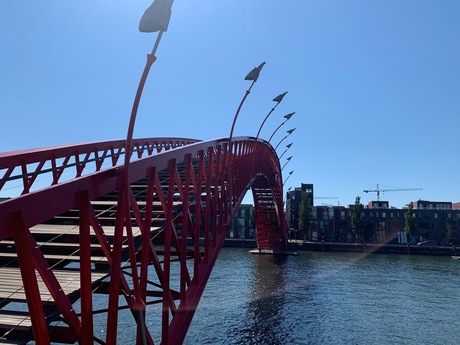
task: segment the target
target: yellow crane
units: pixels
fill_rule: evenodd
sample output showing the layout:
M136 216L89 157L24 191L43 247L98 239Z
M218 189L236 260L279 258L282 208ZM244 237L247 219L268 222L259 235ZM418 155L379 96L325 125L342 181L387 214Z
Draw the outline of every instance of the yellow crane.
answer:
M380 189L378 184L377 183L377 188L373 190L365 190L362 192L368 193L372 192L376 192L377 194L377 201L380 201L380 194L381 192L396 191L409 191L422 190L422 188L396 188L384 189Z

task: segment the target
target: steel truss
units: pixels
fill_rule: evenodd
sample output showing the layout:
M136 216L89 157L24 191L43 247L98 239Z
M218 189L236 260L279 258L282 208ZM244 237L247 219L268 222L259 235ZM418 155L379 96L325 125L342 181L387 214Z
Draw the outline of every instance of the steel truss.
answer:
M246 192L252 189L254 199L259 250L286 250L287 239L283 207L281 171L276 153L268 142L247 137L233 139L230 150L227 138L208 141L172 138L138 139L133 142L136 156L129 165L129 188L123 188L125 166L117 164L124 151L124 141L113 141L0 154L0 191L10 185L20 183L20 195L0 202L0 256L1 262L0 273L20 282L18 291L0 293L0 318L22 315L21 324L0 324L1 335L8 339L34 340L38 345L56 342L89 344L98 343L114 344L123 339L118 328L121 317L125 323L126 310L131 316L137 344L178 344L182 343L232 221ZM100 313L106 314L104 340L94 331L96 320L100 323ZM22 311L7 309L19 303L26 305ZM48 177L48 186L40 187L44 176Z

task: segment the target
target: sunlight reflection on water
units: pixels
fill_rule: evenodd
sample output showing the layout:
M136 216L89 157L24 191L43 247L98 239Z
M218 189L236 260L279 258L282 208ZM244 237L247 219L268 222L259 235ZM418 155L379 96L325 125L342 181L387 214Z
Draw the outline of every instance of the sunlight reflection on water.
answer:
M189 344L413 344L457 344L457 311L460 305L460 263L448 257L415 256L372 254L367 256L351 253L300 252L300 256L277 259L270 256L251 255L244 249L224 248L219 257L184 343Z

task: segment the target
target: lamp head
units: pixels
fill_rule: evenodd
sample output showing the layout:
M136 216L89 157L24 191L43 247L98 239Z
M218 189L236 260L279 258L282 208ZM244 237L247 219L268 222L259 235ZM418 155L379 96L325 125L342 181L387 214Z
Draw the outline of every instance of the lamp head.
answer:
M139 26L139 30L142 32L148 32L146 33L161 31L167 31L171 15L171 8L174 0L154 0L150 6L144 13L140 21Z
M277 96L272 100L275 102L280 103L283 99L284 97L287 93L287 91Z
M293 113L290 113L284 116L285 119L288 120L295 114L295 112L291 112Z
M287 131L288 134L292 134L292 132L294 132L296 128L294 128Z
M286 145L286 148L290 148L293 144L294 143L289 143L291 144Z
M259 66L254 68L248 73L244 79L247 80L251 80L254 82L256 82L262 69L265 64L265 62L262 62Z

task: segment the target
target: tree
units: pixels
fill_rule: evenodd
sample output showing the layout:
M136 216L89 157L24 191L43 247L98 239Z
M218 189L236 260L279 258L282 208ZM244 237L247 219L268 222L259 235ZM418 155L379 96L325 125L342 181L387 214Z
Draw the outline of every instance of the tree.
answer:
M309 195L309 193L305 192L302 193L302 198L301 202L299 206L299 220L298 224L299 230L304 231L306 235L308 232L309 234L310 225L312 217L311 207L311 203Z
M360 201L360 197L358 195L355 200L355 203L352 210L351 219L351 225L353 233L360 239L362 238L363 232L363 222L361 217L361 213L362 205Z
M413 208L412 203L408 203L410 204L407 204L407 210L405 214L405 227L408 243L410 244L412 234L415 229L415 220L412 215L412 212Z

